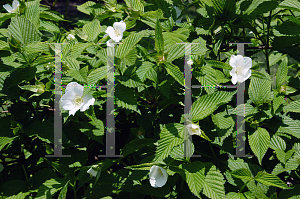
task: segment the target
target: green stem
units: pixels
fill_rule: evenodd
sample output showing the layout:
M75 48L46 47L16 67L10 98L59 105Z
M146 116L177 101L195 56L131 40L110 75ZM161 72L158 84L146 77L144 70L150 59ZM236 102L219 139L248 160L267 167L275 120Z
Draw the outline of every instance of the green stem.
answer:
M268 18L269 20L268 19L267 30L267 39L265 47L266 54L267 66L268 73L270 76L270 70L269 55L268 49L269 47L269 33L270 25L272 17L272 12L271 10Z
M74 199L77 199L77 193L76 195L75 185L73 186L72 187L74 194Z
M244 188L250 181L247 181L243 186L239 192L240 194Z
M215 159L217 159L217 158L212 147L211 143L209 141L209 145Z
M24 164L22 164L22 166L24 173L27 183L29 189L31 189L31 188L27 174L26 170L24 166Z

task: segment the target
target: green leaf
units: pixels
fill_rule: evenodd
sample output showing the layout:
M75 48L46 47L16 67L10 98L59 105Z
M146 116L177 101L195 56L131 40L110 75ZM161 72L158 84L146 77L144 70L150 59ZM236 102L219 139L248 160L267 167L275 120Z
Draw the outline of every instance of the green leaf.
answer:
M69 186L69 181L68 181L63 188L60 193L58 197L58 199L65 199L67 194L68 184Z
M253 192L248 191L247 192L239 193L231 192L226 195L226 199L255 199L255 196L251 193Z
M184 86L184 76L182 72L181 72L179 67L171 63L166 63L164 64L166 71L167 69L167 73L171 75L177 82L183 86Z
M0 137L0 150L2 150L5 146L13 141L17 136L15 137Z
M288 64L288 60L286 56L282 59L282 61L278 68L276 75L276 86L278 90L282 84L287 80L288 69L287 62Z
M248 169L242 168L237 170L236 170L231 173L234 177L241 179L245 179L245 180L249 181L253 180L252 174L251 173Z
M259 171L257 175L256 175L254 179L256 180L256 181L268 186L273 186L283 189L288 189L288 187L286 183L282 181L279 177L275 176L275 175L260 171Z
M248 7L243 14L243 16L241 16L241 19L244 20L249 21L264 13L266 13L273 10L278 6L278 2L276 1L270 1L258 0L254 0Z
M263 128L258 128L253 134L248 136L249 138L249 142L251 149L258 159L260 166L261 164L261 162L269 146L270 140L270 136L267 130Z
M18 68L11 73L9 77L7 77L4 86L7 82L7 87L5 88L9 88L15 85L17 85L23 81L26 80L28 81L34 78L36 74L36 70L38 70L34 67L29 67L31 68Z
M8 27L8 32L9 38L13 37L21 42L25 46L34 41L39 41L40 39L39 33L38 32L36 28L29 20L22 17L15 17L13 19Z
M29 192L24 192L26 193L21 192L16 195L10 196L11 197L6 197L6 199L23 199L27 197L25 196L27 196L31 193Z
M88 8L90 7L96 4L97 3L90 1L89 1L85 2L85 3L78 6L77 7L78 10L88 15L92 14L91 13L91 9Z
M212 114L212 120L217 127L221 129L227 129L235 125L235 121L233 120L231 116L229 116L225 111L223 112L218 113L215 115Z
M131 8L135 11L145 12L144 11L144 6L141 2L140 0L125 0L126 4L129 8Z
M284 0L284 1L280 3L278 7L284 8L300 12L300 2L295 0Z
M156 71L154 69L155 64L154 64L150 62L146 61L142 63L142 64L136 71L137 76L139 77L141 81L145 81L147 77L149 79L154 79L149 76L152 76L152 73L154 73L153 77L156 79L157 77Z
M154 143L154 140L150 139L137 139L133 140L124 146L124 148L123 148L121 153L124 157L146 146L148 146Z
M132 49L142 38L146 32L147 31L141 31L137 33L133 33L128 36L128 37L123 40L122 39L122 44L117 48L115 56L121 59L125 58Z
M49 20L53 20L58 22L59 21L67 21L69 20L64 20L64 19L57 15L52 12L47 11L43 11L41 12L40 13L40 18L48 19Z
M49 48L47 44L40 42L33 42L29 44L23 49L28 53L37 53L42 52L46 53L44 52L49 52Z
M220 171L213 165L211 163L205 164L202 163L198 161L196 161L183 166L183 168L185 172L185 176L183 176L187 183L192 193L196 195L198 198L202 198L200 196L200 191L202 191L204 195L210 198L214 199L225 198L224 182L224 178Z
M221 91L210 94L204 95L199 98L193 103L191 112L193 119L193 121L196 121L201 120L206 117L213 113L218 107L231 101L232 97L236 92L230 92Z
M67 182L65 179L61 178L54 178L56 179L52 179L48 180L39 187L38 192L35 198L39 199L50 198L48 197L52 198L53 195L57 192L62 189Z
M72 47L70 55L71 57L75 58L79 57L86 48L92 45L92 43L77 43Z
M5 41L0 40L0 50L8 50L6 51L10 50L10 48L7 42L3 42Z
M283 140L285 139L283 139L277 135L273 135L270 141L269 147L273 149L274 150L279 149L283 151L287 150L286 149L286 142Z
M163 167L161 166L164 166L157 163L144 163L139 165L134 165L125 167L125 168L135 170L149 170L150 172L151 167L155 165Z
M40 19L39 20L40 16L40 12L39 5L40 0L34 0L36 1L26 2L27 6L26 4L27 9L25 11L25 17L29 20L30 20L33 25L34 25L36 29L37 28L39 27Z
M296 100L298 101L294 101L283 107L283 111L286 112L293 112L300 113L300 100Z
M174 147L179 145L183 143L184 141L184 139L178 134L182 133L183 130L184 132L184 126L180 124L175 123L171 123L166 125L162 128L160 135L160 138L158 146L156 152L156 156L155 160L159 161L163 160L168 157L171 153L171 152Z
M130 88L124 86L120 84L118 84L115 89L115 95L116 105L120 108L124 108L130 110L132 110L140 114L141 114L140 111L137 106L137 98L136 98L134 90Z
M98 82L98 81L103 79L106 78L107 74L107 67L105 66L98 68L94 70L88 75L87 79L88 85L91 85L92 86Z
M39 30L43 30L51 33L59 33L60 31L59 27L53 23L49 21L46 21L40 20L40 25Z
M225 69L231 70L233 68L228 64L220 61L212 60L205 60L206 63L211 66L216 68Z
M210 94L216 91L216 89L215 87L217 83L216 74L215 70L211 67L208 65L206 65L201 68L201 73L197 74L196 72L196 76L197 80L201 83L201 86L205 86L204 89L208 94Z
M164 42L163 38L161 25L159 20L158 18L156 22L155 35L155 47L157 52L159 56L162 56L164 52Z
M291 189L280 191L279 195L279 199L295 199L299 198L300 194L300 185L298 184L297 184L292 188L294 189Z
M85 32L88 36L88 40L90 41L94 41L98 36L101 32L101 30L100 21L98 19L94 19L93 21L88 23L84 25L82 29L84 33Z
M271 91L271 80L258 78L256 77L251 77L251 79L248 92L251 100L256 106L258 106L266 101L270 99ZM266 77L269 78L269 75L265 73Z

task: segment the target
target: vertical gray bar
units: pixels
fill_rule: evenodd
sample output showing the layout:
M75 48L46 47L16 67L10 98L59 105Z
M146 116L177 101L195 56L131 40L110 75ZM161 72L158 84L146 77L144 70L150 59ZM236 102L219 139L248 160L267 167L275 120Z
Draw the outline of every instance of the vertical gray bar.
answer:
M245 155L245 131L244 116L242 116L236 115L237 119L236 139L236 146L237 144L236 151L236 155L233 157L251 157L251 155ZM237 103L236 105L238 110L236 111L238 112L240 111L245 112L245 106L240 106L239 108L239 105L244 104L245 84L245 82L241 83L237 83ZM244 45L249 43L237 43L238 55L240 55L244 57Z
M59 106L62 93L61 90L61 54L62 52L60 43L56 43L55 46L55 91L54 112L54 154L52 155L45 155L45 157L71 157L71 155L62 155L62 118L61 111Z
M123 155L115 155L115 130L114 109L114 91L115 87L114 76L114 47L109 47L108 45L107 50L107 94L106 115L106 155L98 155L98 157L123 157Z

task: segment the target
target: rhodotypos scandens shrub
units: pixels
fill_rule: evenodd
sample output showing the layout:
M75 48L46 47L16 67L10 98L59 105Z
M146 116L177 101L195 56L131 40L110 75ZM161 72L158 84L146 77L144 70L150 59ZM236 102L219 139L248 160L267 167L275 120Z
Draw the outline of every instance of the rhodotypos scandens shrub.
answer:
M177 198L181 199L196 198L229 199L241 198L254 199L291 199L299 197L300 171L300 90L300 49L299 45L300 25L300 5L298 0L248 0L183 1L179 0L126 0L122 2L114 0L88 1L76 7L82 15L70 16L71 0L64 11L58 8L59 1L21 0L1 1L0 30L0 198L30 198L34 199L55 198L65 199L134 198Z

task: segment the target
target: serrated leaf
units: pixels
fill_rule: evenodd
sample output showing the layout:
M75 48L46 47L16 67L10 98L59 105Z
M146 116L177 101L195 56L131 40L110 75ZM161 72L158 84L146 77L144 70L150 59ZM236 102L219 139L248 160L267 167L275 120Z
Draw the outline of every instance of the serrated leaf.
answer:
M146 32L145 31L141 31L137 33L133 33L128 36L128 37L123 40L122 39L122 44L118 46L115 56L121 59L122 59L128 55L128 54L131 50L142 38Z
M270 136L267 130L263 128L258 128L253 134L248 136L249 138L249 142L251 149L258 159L260 165L263 158L269 147L270 140Z
M216 68L225 69L231 70L233 68L228 64L220 61L212 60L205 60L206 63L211 66Z
M87 81L89 85L93 85L98 82L98 81L103 79L106 78L107 74L107 67L105 66L98 68L94 70L88 75L87 80Z
M185 140L178 135L184 130L183 125L175 123L170 123L172 124L168 124L163 127L160 134L160 138L158 146L156 152L156 160L158 161L163 160L168 157L171 153L171 152L174 147L179 145L183 143L184 141Z
M88 36L88 40L90 41L94 41L98 36L101 32L101 30L100 21L98 19L94 19L93 21L88 23L84 25L82 29L84 33L85 32Z
M211 67L208 65L206 65L202 67L201 70L202 73L196 75L197 80L201 83L201 86L205 86L204 89L208 94L210 94L216 91L216 89L215 87L217 83L216 74L215 70Z
M155 73L156 74L156 71L154 69L155 64L154 64L150 62L146 61L142 63L142 64L136 71L137 76L142 80L140 81L145 81L145 79L150 77L152 73ZM152 75L155 77L156 80L157 75Z
M158 18L156 22L155 35L155 46L156 50L160 57L161 56L162 56L164 52L164 42L163 38L161 25L159 20Z
M36 28L40 27L39 26L40 21L39 17L40 18L39 0L34 0L36 1L26 2L26 5L27 9L25 11L25 16L35 27Z
M180 71L179 67L171 63L166 63L164 64L166 71L167 69L167 73L173 77L177 82L183 86L184 86L184 76L182 72Z
M68 181L60 192L59 197L58 195L58 199L65 199L67 194L68 184L69 186L69 181Z
M255 77L251 77L251 79L248 92L251 100L256 106L258 106L266 101L270 99L271 91L271 81L267 79L263 79ZM268 74L264 74L268 77L270 76Z
M267 173L265 172L259 171L255 178L254 179L258 182L262 183L262 184L270 186L274 186L282 189L288 189L288 187L285 182L284 182L278 177L272 174Z
M19 41L25 46L34 41L39 41L40 39L40 37L36 28L29 20L22 17L16 17L15 16L8 27L8 34L10 38L13 37Z
M242 179L249 181L253 180L251 172L247 169L243 168L236 170L231 173L231 175L237 178Z
M140 114L141 114L140 111L137 106L137 100L135 96L134 90L130 88L124 86L120 84L118 84L115 89L115 92L116 104L118 107L127 109L132 110Z
M40 20L40 25L39 30L42 30L47 31L51 33L59 33L60 31L59 27L53 23L49 21Z
M66 183L66 180L62 178L54 178L56 179L51 179L46 181L46 182L42 184L38 190L38 192L36 196L37 199L42 199L46 197L47 199L49 196L51 197L58 191L63 188L63 187Z
M286 112L293 112L300 113L300 100L296 100L298 101L294 101L283 107L283 111Z
M288 69L288 65L287 67L288 60L286 56L282 59L281 63L278 68L276 75L276 87L279 88L280 88L280 87L287 79Z
M210 94L209 94L202 96L195 101L192 106L192 110L191 112L193 119L193 121L197 121L202 119L208 116L214 112L217 108L223 104L228 103L230 100L231 102L232 96L237 92L230 92L220 91Z

